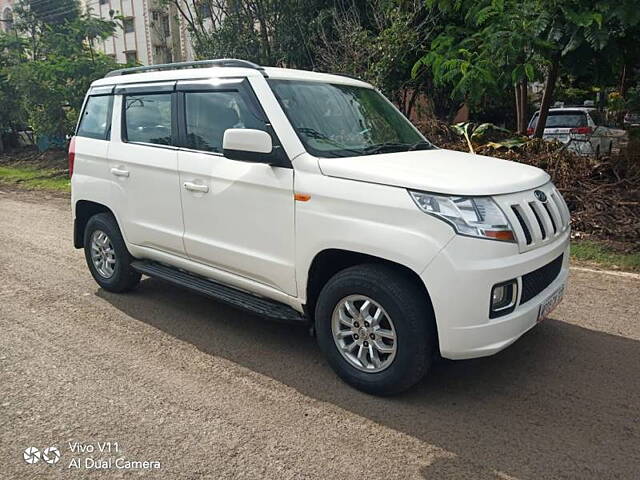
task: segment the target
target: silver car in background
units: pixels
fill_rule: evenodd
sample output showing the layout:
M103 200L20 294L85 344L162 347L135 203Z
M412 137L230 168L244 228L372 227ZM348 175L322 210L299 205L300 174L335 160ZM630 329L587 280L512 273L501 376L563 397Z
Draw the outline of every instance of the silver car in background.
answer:
M598 156L611 154L613 150L618 147L619 139L626 134L623 130L612 128L606 125L603 113L594 108L584 107L563 107L550 109L543 134L543 138L550 140L556 140L567 145L567 149L582 155ZM528 127L528 134L533 135L539 116L539 110L533 116Z

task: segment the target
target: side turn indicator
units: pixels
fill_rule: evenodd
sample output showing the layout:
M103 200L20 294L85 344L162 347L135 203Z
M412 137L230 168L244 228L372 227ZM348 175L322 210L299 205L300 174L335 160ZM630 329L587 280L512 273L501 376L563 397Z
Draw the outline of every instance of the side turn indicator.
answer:
M312 195L306 194L296 193L295 195L294 193L294 198L296 201L300 201L305 202L310 200L311 196Z

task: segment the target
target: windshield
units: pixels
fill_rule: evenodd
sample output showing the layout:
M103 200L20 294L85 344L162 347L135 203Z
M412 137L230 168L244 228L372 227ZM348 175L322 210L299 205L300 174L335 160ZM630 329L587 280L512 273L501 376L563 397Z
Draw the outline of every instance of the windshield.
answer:
M373 89L353 86L308 81L268 80L289 120L308 151L315 156L324 157L342 157L433 148L403 115L397 111L387 99Z
M580 111L550 111L546 123L545 128L568 128L588 126L587 118L585 113ZM530 128L535 128L537 124L539 114L537 111L530 124Z

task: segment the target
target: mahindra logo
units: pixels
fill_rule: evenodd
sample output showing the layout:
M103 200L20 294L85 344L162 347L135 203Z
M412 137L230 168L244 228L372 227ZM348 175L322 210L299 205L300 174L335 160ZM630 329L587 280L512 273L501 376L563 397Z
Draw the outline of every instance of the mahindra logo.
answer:
M535 190L534 193L535 196L540 202L544 203L547 201L547 197L545 193L543 191L539 190Z

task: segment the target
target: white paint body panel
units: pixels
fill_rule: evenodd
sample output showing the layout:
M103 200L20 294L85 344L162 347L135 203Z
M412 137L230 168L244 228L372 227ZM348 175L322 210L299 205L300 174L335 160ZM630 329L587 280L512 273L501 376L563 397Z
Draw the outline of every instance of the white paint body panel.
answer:
M176 148L127 143L121 141L120 114L123 96L115 96L114 107L114 115L108 161L111 184L111 192L112 202L121 222L120 227L126 234L127 241L134 244L159 249L179 255L184 255L182 214L181 210L178 171L178 152ZM119 171L126 172L126 176L119 176L113 173Z
M441 149L426 150L345 158L320 158L320 167L323 173L329 176L397 186L436 193L463 195L493 195L528 190L543 185L549 181L549 174L535 167L495 158Z
M439 149L348 158L319 159L307 153L260 71L241 68L203 68L128 75L97 80L93 85L105 85L187 79L212 80L246 76L294 168L287 168L230 160L221 155L183 149L122 143L120 128L121 96L115 96L111 141L76 138L76 168L71 182L74 213L77 200L88 200L105 205L114 213L132 256L158 261L285 304L302 312L306 302L309 269L318 253L335 248L374 256L409 268L425 285L434 308L442 355L451 359L489 355L506 347L535 324L538 306L567 278L569 230L564 228L551 238L528 246L459 236L448 223L419 211L406 189L461 195L494 195L505 210L512 202L528 200L536 187L552 193L548 175L537 168L502 160ZM491 288L497 283L522 276L552 261L564 252L566 258L560 275L548 288L510 314L490 321L488 311ZM368 87L365 83L344 77L282 69L265 69L271 78L333 82ZM310 196L309 201L293 201L296 193ZM128 171L128 176L112 175L112 169ZM203 187L200 191L185 188L185 183Z
M188 151L178 153L180 185L190 182L207 186L208 192L189 191L182 186L181 197L184 226L184 244L187 255L191 260L227 271L281 290L290 295L296 295L294 260L294 224L293 169L273 167L265 164L231 160L219 155Z

